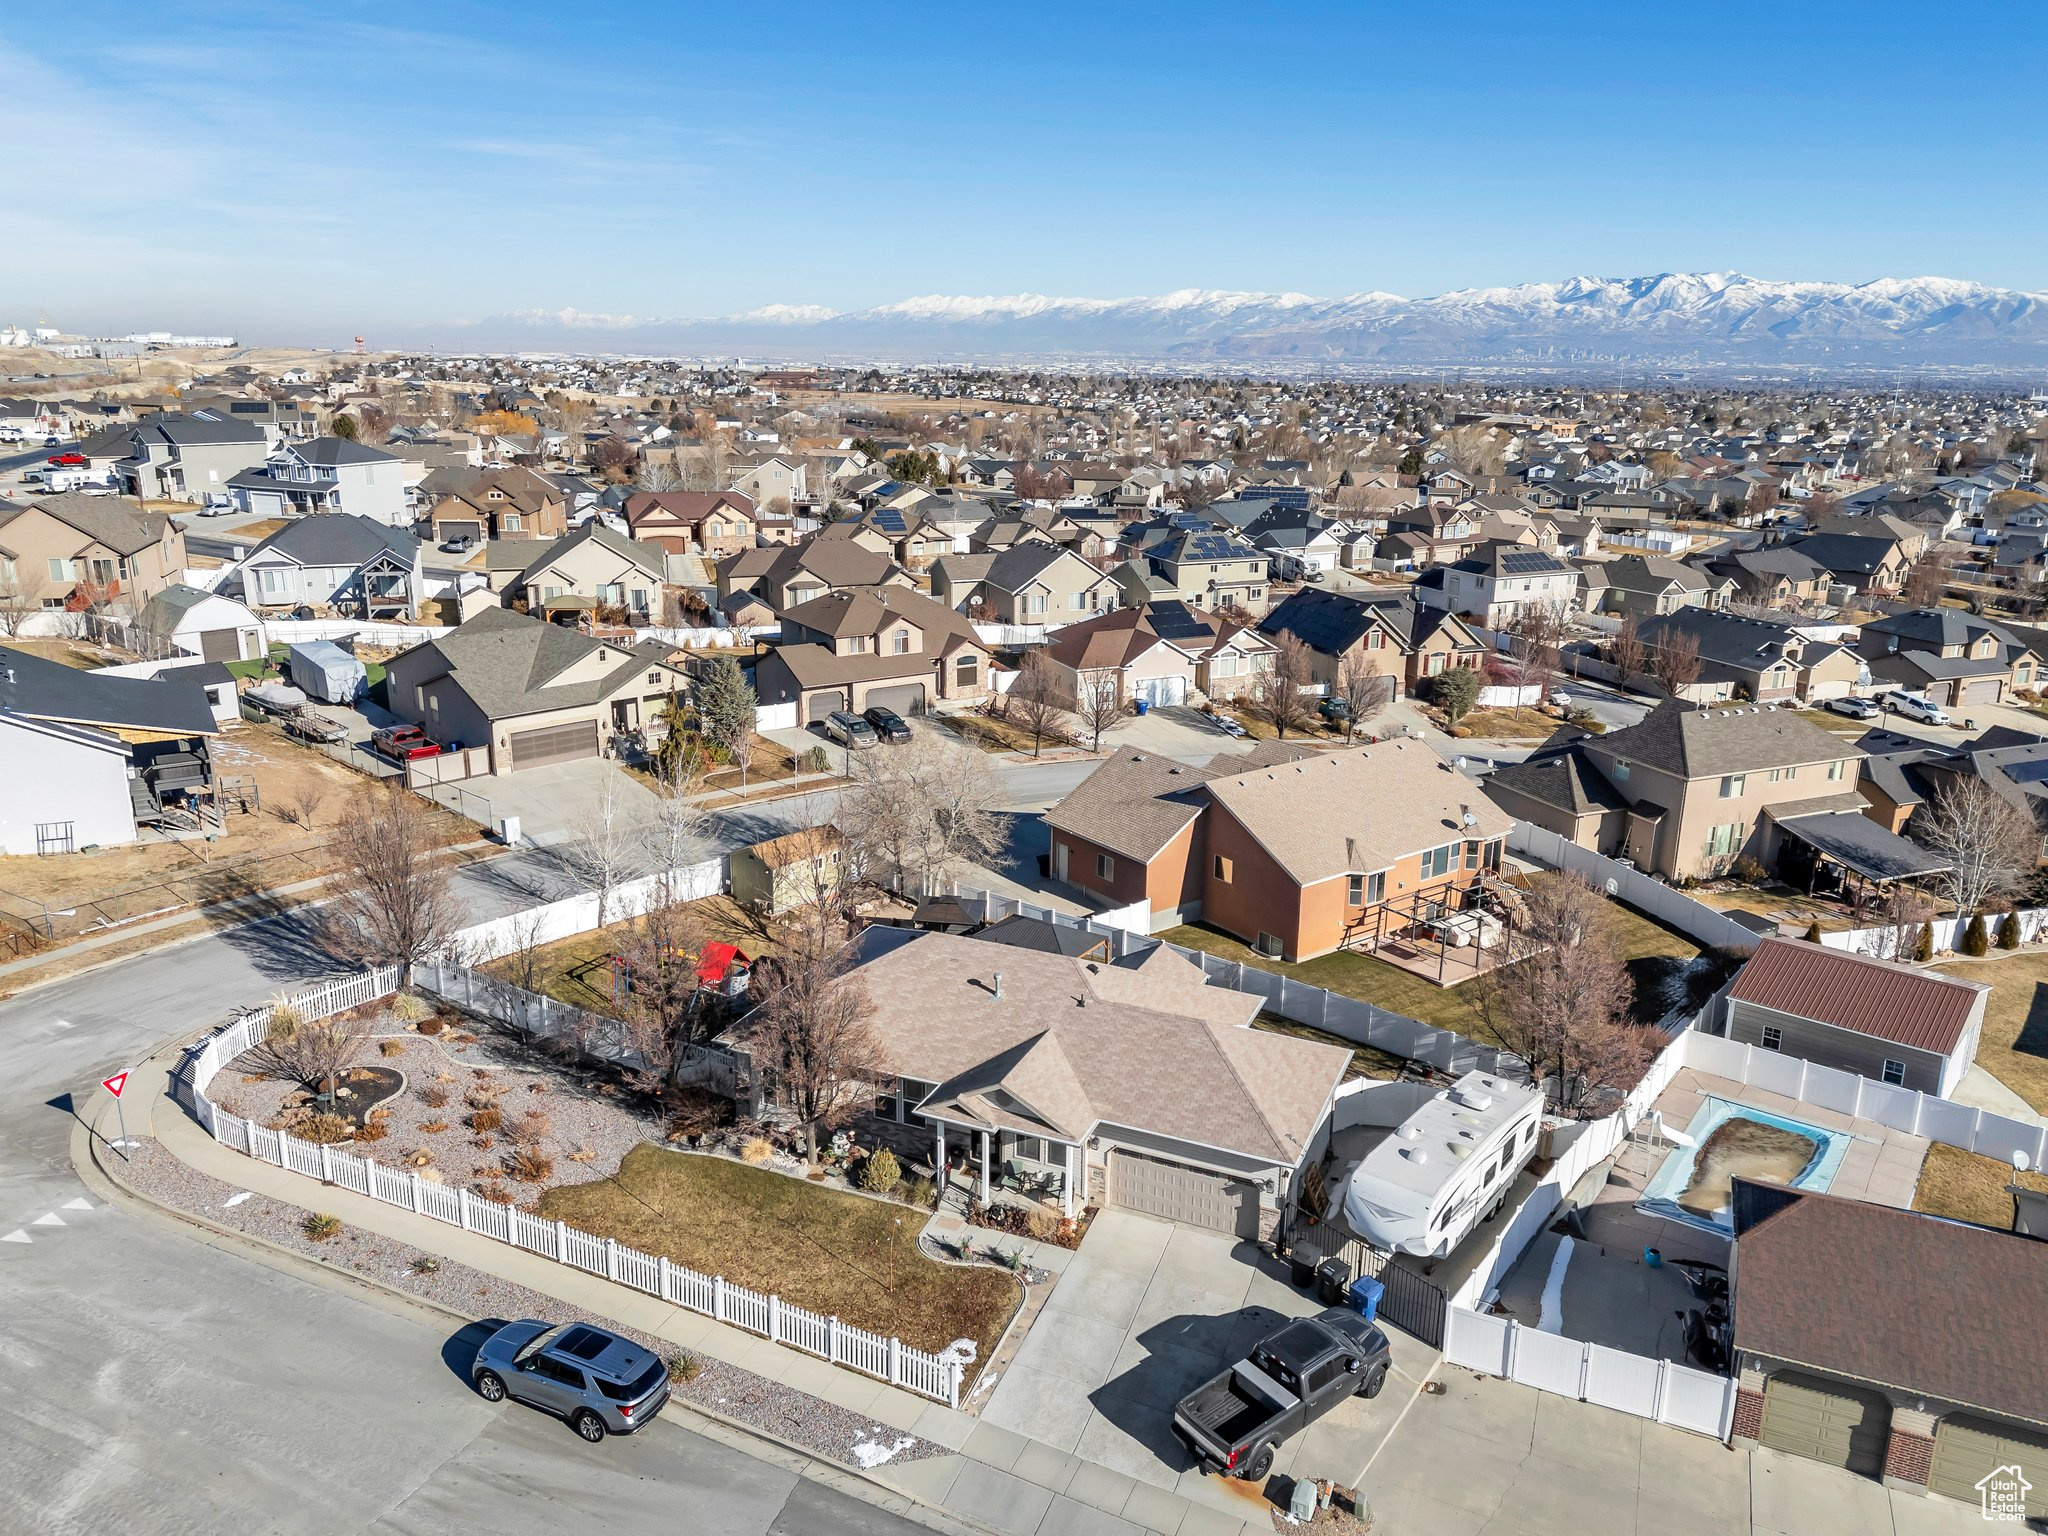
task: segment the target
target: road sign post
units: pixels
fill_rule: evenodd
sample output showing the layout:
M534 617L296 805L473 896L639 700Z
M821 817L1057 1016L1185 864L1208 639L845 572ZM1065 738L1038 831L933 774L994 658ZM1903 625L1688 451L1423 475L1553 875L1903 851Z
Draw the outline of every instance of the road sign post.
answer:
M130 1075L127 1069L101 1082L103 1086L115 1099L117 1111L117 1122L120 1140L117 1144L123 1158L127 1160L129 1155L127 1149L128 1140L125 1129L125 1114L122 1101L126 1083Z

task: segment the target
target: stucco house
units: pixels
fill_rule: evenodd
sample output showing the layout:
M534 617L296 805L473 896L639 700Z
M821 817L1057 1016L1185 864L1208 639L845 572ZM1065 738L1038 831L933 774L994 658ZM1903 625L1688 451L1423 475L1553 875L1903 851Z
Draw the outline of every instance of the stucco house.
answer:
M715 571L719 597L724 601L737 593L750 593L772 609L792 608L830 593L892 586L914 591L915 581L886 554L867 549L851 539L813 539L801 545L748 549L718 562Z
M1313 681L1334 685L1345 661L1369 662L1382 674L1399 679L1403 692L1412 694L1452 667L1478 668L1491 650L1466 621L1445 609L1421 605L1410 589L1362 595L1305 588L1292 594L1256 624L1258 632L1276 645L1289 634L1307 645Z
M392 712L414 723L441 745L490 746L493 774L502 776L526 768L596 757L615 736L655 727L671 695L688 691L684 671L667 660L667 647L649 643L629 647L502 608L477 614L445 636L403 652L387 663L387 699Z
M567 530L568 505L564 491L548 478L518 465L479 472L443 471L443 484L435 491L427 515L432 541L442 543L461 537L480 543L490 538L517 542L556 538Z
M592 520L549 544L529 559L503 589L508 600L525 602L529 612L550 616L621 609L629 622L645 625L657 619L661 611L665 565L663 553Z
M1218 612L1198 610L1171 599L1137 608L1123 608L1059 629L1040 652L1068 698L1078 701L1086 690L1107 683L1126 701L1142 700L1154 706L1183 704L1196 692L1226 699L1252 690L1260 675L1270 670L1276 648L1257 631Z
M874 1022L885 1072L855 1129L862 1141L883 1141L925 1164L951 1166L986 1199L998 1183L1024 1187L1071 1215L1091 1200L1252 1241L1270 1238L1325 1143L1330 1104L1348 1063L1343 1048L1253 1029L1259 997L1209 985L1199 969L1164 945L1108 963L953 933L868 929L856 972L880 1004ZM725 1037L751 1069L745 1020Z
M246 469L229 479L228 489L244 511L274 516L338 513L362 517L388 526L410 528L415 521L408 494L408 464L397 456L373 446L337 437L322 437L300 442L286 441L272 450L261 465Z
M1463 558L1443 567L1440 595L1418 590L1418 601L1437 603L1485 628L1499 630L1512 626L1525 611L1549 611L1561 616L1579 606L1580 576L1578 570L1549 552L1515 543L1495 541L1479 544Z
M1270 584L1268 555L1232 532L1184 528L1146 547L1114 572L1123 588L1125 603L1138 604L1168 594L1194 607L1238 609L1254 616L1265 612Z
M329 608L361 617L415 619L423 592L423 547L410 532L350 514L339 513L293 521L269 536L224 577L220 590L238 596L253 609Z
M637 492L627 497L623 511L631 538L670 553L724 557L755 547L756 522L754 502L738 491L678 492Z
M200 500L209 495L228 496L230 483L239 474L261 464L280 436L255 423L206 414L159 413L148 417L129 428L129 455L112 467L117 481L125 493L150 500Z
M906 717L924 713L937 702L972 702L984 696L990 685L991 655L962 615L917 593L894 587L833 593L777 612L782 634L755 666L757 700L770 719L786 712L789 724L813 724L835 710L887 707Z
M139 605L185 578L185 538L175 523L163 513L137 511L112 498L69 492L21 505L0 500L0 590L24 605L57 610L96 607L121 598Z
M1117 606L1122 595L1116 581L1067 548L1031 540L994 553L941 556L931 568L932 597L978 621L1050 627L1073 623Z
M1641 621L1637 632L1654 673L1654 657L1665 647L1681 639L1697 644L1700 663L1699 678L1682 691L1691 702L1788 702L1798 699L1810 701L1848 696L1865 676L1865 663L1845 645L1810 640L1793 625L1701 608L1684 608L1670 614Z
M1935 704L1954 707L2002 702L2009 692L2038 686L2042 661L2026 643L2005 627L1951 608L1909 610L1871 620L1861 626L1858 648L1874 680L1922 694Z

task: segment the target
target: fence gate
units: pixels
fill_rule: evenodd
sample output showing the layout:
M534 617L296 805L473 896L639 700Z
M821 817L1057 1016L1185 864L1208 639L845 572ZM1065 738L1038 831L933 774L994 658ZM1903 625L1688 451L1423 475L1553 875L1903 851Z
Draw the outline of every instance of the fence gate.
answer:
M1447 1295L1428 1278L1394 1261L1392 1256L1364 1244L1357 1265L1357 1273L1378 1279L1385 1288L1379 1307L1379 1316L1436 1349L1443 1345L1447 1304Z

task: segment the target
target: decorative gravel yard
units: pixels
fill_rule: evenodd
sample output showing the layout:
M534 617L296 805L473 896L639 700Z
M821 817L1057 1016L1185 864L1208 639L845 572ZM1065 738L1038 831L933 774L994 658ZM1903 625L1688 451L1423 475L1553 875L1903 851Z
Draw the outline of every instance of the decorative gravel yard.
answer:
M895 1202L866 1198L720 1156L682 1152L644 1143L628 1152L613 1178L548 1191L535 1207L538 1214L759 1291L779 1294L783 1300L933 1352L962 1337L974 1340L987 1361L1022 1297L1016 1277L991 1266L942 1264L923 1255L917 1242L928 1213Z

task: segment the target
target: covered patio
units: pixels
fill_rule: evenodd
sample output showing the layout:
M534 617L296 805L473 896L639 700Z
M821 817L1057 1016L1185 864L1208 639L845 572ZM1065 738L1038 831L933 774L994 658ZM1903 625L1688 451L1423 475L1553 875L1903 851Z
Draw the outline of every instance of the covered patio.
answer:
M1080 1206L1075 1194L1083 1185L1083 1149L1080 1143L1052 1137L1041 1130L1023 1130L1009 1126L960 1118L960 1108L955 1102L938 1114L930 1103L920 1106L920 1113L933 1124L935 1166L971 1178L976 1198L983 1205L1000 1202L1006 1194L1021 1202L1057 1209L1062 1217L1072 1219Z
M1942 873L1951 863L1925 847L1891 831L1861 813L1861 797L1841 797L1854 802L1854 807L1834 802L1795 802L1765 811L1781 834L1776 865L1786 883L1811 895L1833 891L1855 907L1880 898L1891 885Z

